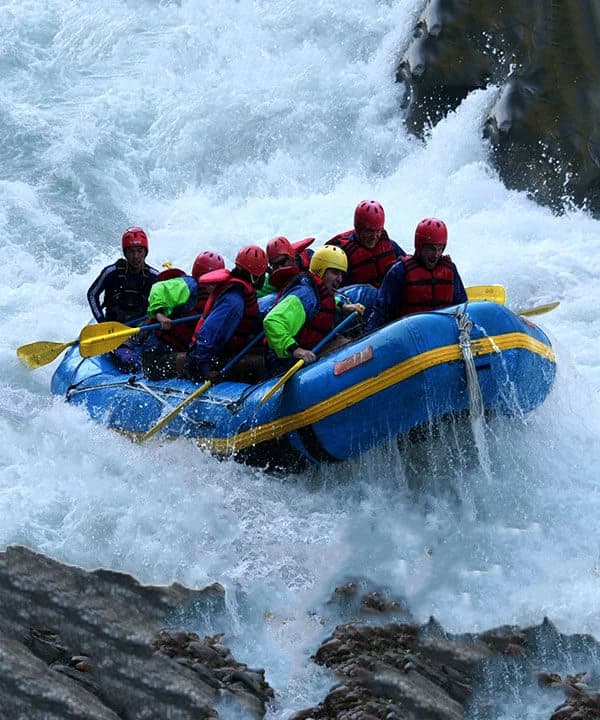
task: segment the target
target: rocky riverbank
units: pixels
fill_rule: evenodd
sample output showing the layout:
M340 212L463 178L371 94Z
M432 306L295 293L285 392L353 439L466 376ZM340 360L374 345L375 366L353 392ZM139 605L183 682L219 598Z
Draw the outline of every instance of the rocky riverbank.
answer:
M265 717L269 702L277 700L277 689L270 687L263 668L251 668L231 655L224 634L203 637L180 624L185 617L224 613L225 591L218 583L196 591L175 583L168 587L145 586L127 574L101 569L90 572L59 562L21 546L10 546L0 554L0 717L33 720L143 720L147 719L196 720L206 718ZM553 709L548 720L589 720L600 717L600 700L593 671L600 649L593 636L562 636L548 620L531 628L503 627L476 634L450 635L433 619L423 625L395 620L409 613L401 601L380 590L365 589L365 582L351 581L335 590L323 614L353 617L339 624L315 652L311 660L332 670L332 689L318 706L297 711L290 720L457 720L464 717L499 718L504 695L530 697L546 693ZM574 662L581 666L573 675L556 671Z

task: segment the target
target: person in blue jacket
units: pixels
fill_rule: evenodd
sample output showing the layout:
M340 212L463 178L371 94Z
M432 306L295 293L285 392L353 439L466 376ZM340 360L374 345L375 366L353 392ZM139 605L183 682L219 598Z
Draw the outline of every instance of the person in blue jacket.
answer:
M411 314L430 311L466 302L467 296L462 280L455 265L449 255L443 254L446 247L448 235L445 223L437 218L426 218L419 223L415 231L415 251L413 255L404 256L389 269L378 292L374 307L368 320L367 330L371 331L389 322Z
M214 383L222 379L220 371L224 365L241 351L261 330L260 317L256 289L263 283L268 264L267 254L257 245L249 245L241 249L236 257L234 270L220 270L201 276L200 282L217 283L206 304L203 316L197 324L184 367L186 376L198 382L209 380ZM227 378L248 382L255 382L265 373L262 347L257 348L239 361Z

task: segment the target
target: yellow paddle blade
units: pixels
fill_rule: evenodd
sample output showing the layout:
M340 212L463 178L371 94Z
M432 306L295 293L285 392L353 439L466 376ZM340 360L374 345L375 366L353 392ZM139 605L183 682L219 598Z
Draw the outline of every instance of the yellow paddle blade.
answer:
M45 365L51 362L55 359L67 348L77 344L78 340L64 343L45 341L41 341L22 346L17 349L17 355L22 362L30 368L35 369Z
M501 304L505 304L506 298L506 289L501 285L479 285L477 286L471 286L466 288L467 296L469 301L487 300Z
M144 434L139 438L138 442L143 442L151 437L169 422L173 418L198 397L201 395L212 386L212 382L207 379L203 385L193 392L181 403L172 410Z
M268 400L276 393L278 389L284 385L290 377L291 378L304 364L304 360L300 359L277 381L277 383L270 388L261 399L259 405L263 404Z
M119 322L109 321L85 326L80 333L79 342L79 348L81 356L86 358L106 353L116 349L128 338L142 331L137 327L130 327Z
M522 316L532 316L545 313L550 311L554 309L560 305L560 301L555 301L550 303L533 307L526 309L520 309L515 312Z

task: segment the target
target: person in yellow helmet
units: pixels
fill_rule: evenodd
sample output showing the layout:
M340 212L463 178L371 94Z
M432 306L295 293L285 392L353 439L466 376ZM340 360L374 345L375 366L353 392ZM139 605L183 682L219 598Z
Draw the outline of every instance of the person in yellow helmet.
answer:
M344 314L356 311L360 313L365 309L360 304L337 304L335 294L342 282L343 274L348 268L347 256L343 250L335 246L324 246L315 251L311 259L308 272L299 273L287 287L276 305L268 312L263 321L265 333L270 350L267 356L268 369L274 372L283 370L293 361L301 359L308 365L317 359L311 349L335 327L337 310L341 310ZM348 340L336 338L326 347L325 352L332 349L332 342L336 348Z

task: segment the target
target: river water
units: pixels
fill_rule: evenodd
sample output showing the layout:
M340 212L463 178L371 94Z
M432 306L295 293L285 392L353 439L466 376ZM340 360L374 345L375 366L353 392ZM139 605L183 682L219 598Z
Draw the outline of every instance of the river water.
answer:
M336 623L352 617L352 610L333 612L325 603L336 586L352 578L404 600L417 622L434 615L449 632L477 631L506 623L537 624L547 615L562 633L589 632L600 638L600 539L596 532L600 501L597 479L600 465L599 222L572 208L559 217L503 185L492 165L480 128L497 90L476 91L422 140L409 136L402 122L402 87L394 82L394 69L420 9L410 1L321 0L313 6L294 0L222 2L91 2L7 0L0 12L0 236L4 269L0 295L0 430L0 549L17 542L87 568L102 566L130 572L144 582L163 584L176 580L195 587L217 580L227 588L228 617L189 621L198 631L221 631L239 660L264 668L277 697L268 718L276 720L320 700L334 679L308 659ZM525 307L560 299L560 308L538 318L559 356L556 385L544 405L527 417L484 428L485 453L477 453L469 427L453 427L427 445L400 454L396 447L380 449L356 461L281 478L204 454L189 442L153 440L141 447L97 425L48 391L54 364L32 371L18 363L16 347L37 340L72 341L90 318L85 292L101 268L118 257L121 232L130 225L144 226L150 238L150 264L167 262L187 268L201 249L217 250L230 264L240 246L283 234L294 240L313 234L318 244L351 226L354 206L362 198L376 198L385 206L389 235L410 251L415 223L431 214L449 224L449 248L466 284L503 283L510 306ZM525 690L511 694L506 717L548 717L543 700L526 700ZM577 657L554 658L556 671L579 670Z

